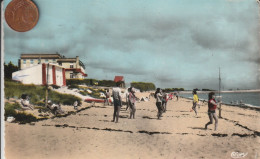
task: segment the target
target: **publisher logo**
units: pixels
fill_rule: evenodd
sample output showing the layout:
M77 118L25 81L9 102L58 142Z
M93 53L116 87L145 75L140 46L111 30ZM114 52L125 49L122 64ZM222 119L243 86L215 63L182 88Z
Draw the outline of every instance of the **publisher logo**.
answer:
M231 157L236 159L240 158L244 158L248 153L238 152L232 152L231 155Z

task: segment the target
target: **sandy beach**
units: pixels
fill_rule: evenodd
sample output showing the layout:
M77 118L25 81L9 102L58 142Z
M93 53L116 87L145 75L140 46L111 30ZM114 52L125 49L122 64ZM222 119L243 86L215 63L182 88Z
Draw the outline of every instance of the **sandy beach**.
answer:
M209 125L208 130L204 130L204 125L209 121L207 113L207 107L206 103L199 108L197 117L194 112L189 112L192 105L191 100L180 98L178 102L176 99L168 101L167 110L160 121L156 119L157 110L155 103L155 99L151 98L149 102L142 102L136 103L136 119L128 119L129 115L129 110L125 111L125 105L121 109L119 123L115 123L111 122L113 113L113 106L104 106L100 103L84 103L80 111L65 117L58 117L29 124L22 124L5 122L5 155L6 159L58 159L56 158L70 159L74 158L81 159L85 158L94 159L99 159L104 158L111 159L115 159L119 158L124 159L165 159L184 159L209 159L232 158L231 154L237 152L245 154L244 158L253 159L260 158L260 111L222 105L222 119L219 119L218 131L213 131L214 125Z

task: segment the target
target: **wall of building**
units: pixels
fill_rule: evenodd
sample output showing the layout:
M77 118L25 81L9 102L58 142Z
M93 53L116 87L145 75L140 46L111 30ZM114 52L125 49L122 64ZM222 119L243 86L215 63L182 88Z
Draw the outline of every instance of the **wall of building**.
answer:
M81 75L83 74L79 73L76 73L72 71L68 71L68 69L65 74L66 79L73 79L71 77L71 73L73 73L73 78L78 79L84 79L85 77Z
M29 68L14 72L12 75L12 79L15 80L20 81L24 84L30 84L41 85L42 83L42 65L36 65L38 66L34 66Z
M69 71L67 70L65 73L66 79L71 79L71 74L69 73L74 73L73 76L73 78L84 79L85 77L81 74L84 73L85 73L85 69L80 65L79 57L77 55L76 58L66 59L55 58L51 59L46 58L42 57L42 59L36 58L38 59L19 59L19 63L20 67L21 70L35 66L39 64L39 63L43 64L42 63L48 64L49 63L59 65L59 63L61 64L60 66L65 68L67 69L80 69L82 73L77 72L74 70ZM49 82L52 83L52 76L50 73L49 78ZM52 71L52 68L49 68L49 72ZM26 56L25 58L27 58Z
M58 67L56 67L56 83L58 86L62 86L63 84L63 77L62 68Z
M72 64L73 68L76 68L76 63L74 62L62 62L62 65L61 66L65 68L71 68L71 66Z
M24 84L30 84L41 85L45 84L43 82L43 74L47 75L46 76L46 84L50 85L54 84L58 86L63 86L63 75L62 68L54 65L49 65L49 68L47 64L46 63L45 72L43 72L42 64L38 64L38 65L27 68L14 72L12 75L13 80L16 80L21 82ZM56 80L56 84L54 83L54 79ZM55 67L54 69L53 71L53 67ZM55 75L55 79L54 77L53 75Z
M37 65L40 63L55 63L55 64L57 63L57 59L20 59L21 68L19 69L23 69Z

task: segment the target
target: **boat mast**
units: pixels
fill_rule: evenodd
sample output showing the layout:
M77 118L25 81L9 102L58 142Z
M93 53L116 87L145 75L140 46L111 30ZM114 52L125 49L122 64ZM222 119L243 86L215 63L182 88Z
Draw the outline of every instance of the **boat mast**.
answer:
M220 91L221 87L221 83L220 70L220 66L219 68L219 98L220 96L220 92L221 90Z
M221 87L221 81L220 70L220 66L219 68L219 97L220 101L218 102L220 102L219 109L219 118L223 118L221 116L221 104L222 100L220 95Z

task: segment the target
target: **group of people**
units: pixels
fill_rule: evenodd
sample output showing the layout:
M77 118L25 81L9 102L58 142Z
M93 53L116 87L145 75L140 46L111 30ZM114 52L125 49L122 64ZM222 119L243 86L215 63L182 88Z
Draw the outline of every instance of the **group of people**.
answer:
M116 87L112 89L112 96L114 105L114 109L113 118L112 122L118 122L119 114L122 104L121 89L118 87ZM127 97L126 98L127 107L126 110L127 110L129 106L130 109L130 115L129 119L135 118L136 107L135 106L136 99L135 92L133 87L129 87L131 88L128 88L128 92L126 94Z
M157 87L155 94L154 92L154 96L156 100L156 106L158 110L157 117L159 119L161 119L163 113L167 111L167 104L169 97L167 93L161 89ZM215 130L217 130L218 123L218 119L216 113L216 109L218 104L219 104L215 99L215 93L211 91L208 95L208 110L209 122L205 124L205 129L207 129L208 125L213 124L213 120L215 120ZM119 114L122 104L121 89L118 87L116 87L112 89L112 96L114 105L114 109L113 118L112 122L118 122ZM135 92L133 87L129 87L131 88L128 88L128 92L126 94L126 106L127 104L126 111L129 107L130 111L130 115L129 119L135 118L136 106L135 107L136 99ZM196 115L197 115L197 107L199 104L199 99L196 90L193 90L193 100L192 111L193 109ZM105 102L109 103L107 99Z
M166 112L167 108L168 96L165 91L161 91L163 90L159 88L158 87L155 93L154 92L154 96L156 99L156 106L158 110L157 117L159 119L161 119L163 111L164 112Z
M217 130L218 122L218 118L216 114L217 105L221 103L220 102L216 102L215 97L216 97L214 92L210 92L208 95L208 112L209 120L210 120L209 122L205 124L205 129L207 129L208 125L213 124L213 118L215 121L215 129L213 130ZM194 111L197 116L197 110L196 108L199 104L199 99L197 93L197 91L195 90L193 90L193 105L191 111L194 110ZM203 102L204 104L204 101Z
M217 130L218 123L218 119L216 113L216 109L218 104L221 104L217 102L216 102L215 98L215 94L214 92L210 92L208 95L208 110L209 122L205 124L205 129L207 129L208 125L213 124L213 118L215 121L215 129L213 130ZM159 88L158 87L154 95L154 96L156 99L156 106L158 110L157 116L159 120L162 116L162 113L166 111L167 100L167 97L163 91ZM193 95L193 105L191 111L194 110L194 111L197 116L197 110L196 108L199 104L199 100L196 89L195 91L194 89L192 93Z

